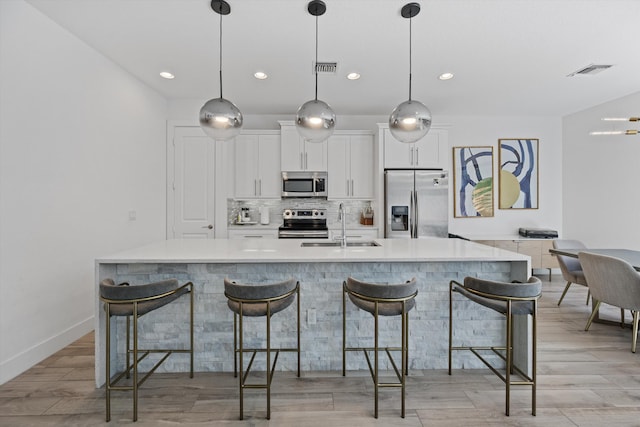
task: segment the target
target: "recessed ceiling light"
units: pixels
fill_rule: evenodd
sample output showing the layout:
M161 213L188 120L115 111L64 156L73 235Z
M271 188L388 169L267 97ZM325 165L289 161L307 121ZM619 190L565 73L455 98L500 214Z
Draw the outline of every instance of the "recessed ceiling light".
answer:
M173 79L176 77L173 74L167 71L162 71L161 73L160 71L160 76L166 79Z
M352 72L346 75L347 79L352 80L356 80L360 78L361 76L360 74L355 72Z
M447 72L442 74L438 77L441 80L448 80L453 78L455 74Z
M263 80L268 78L268 75L265 73L261 71L257 71L259 72L254 73L254 77L257 79Z

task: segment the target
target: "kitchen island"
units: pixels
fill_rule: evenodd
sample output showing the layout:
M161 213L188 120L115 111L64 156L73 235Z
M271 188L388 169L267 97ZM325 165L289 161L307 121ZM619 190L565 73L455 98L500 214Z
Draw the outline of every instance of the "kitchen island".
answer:
M381 246L327 247L302 247L298 239L218 239L206 240L192 239L163 241L96 259L96 297L95 336L96 386L104 384L104 311L98 297L98 283L105 278L113 278L117 283L126 281L134 285L175 277L181 282L193 281L195 290L195 371L233 371L233 316L227 305L223 283L224 278L250 283L278 281L293 277L300 281L302 370L341 370L342 283L348 276L379 283L398 283L416 276L419 290L415 308L410 314L409 364L411 369L443 369L447 367L448 305L449 280L461 280L467 275L496 280L528 280L531 259L524 255L459 239L375 239ZM147 347L162 346L164 340L179 340L188 343L187 299L183 299L141 317L141 339ZM499 314L465 301L464 309L456 311L456 339L478 344L500 339L504 327ZM370 314L357 309L349 303L347 309L349 346L372 345L373 323ZM289 309L274 315L272 322L272 346L290 346L295 338L295 310ZM397 318L384 318L380 327L380 340L382 345L398 345L400 323ZM119 357L113 365L122 366L124 358L124 319L113 319L112 348L118 348ZM249 319L245 328L249 345L258 345L264 334L264 319ZM173 354L160 369L172 372L188 371L187 355ZM459 352L454 357L454 367L484 367L474 356ZM362 354L348 354L347 369L366 369L366 363ZM293 354L282 353L277 369L294 369ZM523 350L527 347L526 339L517 346ZM256 359L257 369L263 368Z

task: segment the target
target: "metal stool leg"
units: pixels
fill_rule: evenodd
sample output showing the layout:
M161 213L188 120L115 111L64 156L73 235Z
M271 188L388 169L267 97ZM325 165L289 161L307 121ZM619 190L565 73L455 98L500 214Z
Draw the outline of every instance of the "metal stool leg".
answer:
M374 393L375 397L374 412L374 416L377 420L378 416L378 407L379 385L379 351L378 332L379 322L378 303L376 300L375 304L374 325L374 351L375 365L374 370Z
M111 335L110 331L111 327L110 305L107 303L105 304L106 310L106 328L105 332L106 336L106 347L105 362L106 370L105 374L106 382L105 387L106 409L106 422L109 422L111 418L110 413L111 382L110 363L110 347Z

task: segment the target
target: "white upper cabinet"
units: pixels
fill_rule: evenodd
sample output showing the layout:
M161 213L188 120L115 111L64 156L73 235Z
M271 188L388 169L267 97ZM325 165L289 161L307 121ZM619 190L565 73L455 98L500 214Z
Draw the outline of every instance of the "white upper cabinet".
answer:
M304 140L298 133L293 122L281 122L281 171L327 171L327 141L319 142L309 142Z
M281 198L280 140L279 134L241 134L234 139L233 144L235 151L235 191L234 195L236 199Z
M392 135L388 128L384 130L384 168L437 168L448 169L448 131L440 129L432 129L421 139L414 143L403 143L396 140Z
M333 135L328 140L329 163L328 168L328 199L372 199L374 195L374 145L372 135L367 134L357 135Z

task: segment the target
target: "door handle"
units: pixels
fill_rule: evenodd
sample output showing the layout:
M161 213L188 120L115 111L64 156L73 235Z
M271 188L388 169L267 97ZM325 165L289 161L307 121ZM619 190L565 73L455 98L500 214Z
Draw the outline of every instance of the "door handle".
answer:
M202 226L201 228L206 228L210 230L213 229L213 225L211 224L210 224L206 226Z

